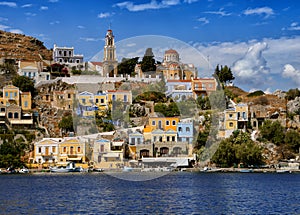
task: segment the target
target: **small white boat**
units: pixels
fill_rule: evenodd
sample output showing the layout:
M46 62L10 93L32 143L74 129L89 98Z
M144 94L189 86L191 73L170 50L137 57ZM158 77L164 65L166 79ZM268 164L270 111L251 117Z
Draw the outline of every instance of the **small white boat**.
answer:
M292 171L291 170L283 169L278 169L277 168L276 173L292 173Z
M215 168L205 167L201 170L199 171L202 172L220 172L223 170L219 168Z
M25 174L29 173L29 170L28 169L23 167L23 168L19 170L19 173Z
M132 172L133 170L133 168L132 167L124 166L123 168L123 172Z
M71 163L68 163L66 167L61 166L59 167L50 167L50 172L59 173L75 172L79 172L80 169L79 169L75 167L75 163L73 162L69 162Z

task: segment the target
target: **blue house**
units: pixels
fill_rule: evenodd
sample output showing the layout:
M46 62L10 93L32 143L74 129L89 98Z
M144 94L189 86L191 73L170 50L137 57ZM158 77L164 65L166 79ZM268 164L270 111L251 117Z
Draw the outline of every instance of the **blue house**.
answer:
M189 142L187 143L192 144L193 140L194 131L193 122L192 120L187 120L189 121L182 121L178 122L177 129L178 138L178 142Z

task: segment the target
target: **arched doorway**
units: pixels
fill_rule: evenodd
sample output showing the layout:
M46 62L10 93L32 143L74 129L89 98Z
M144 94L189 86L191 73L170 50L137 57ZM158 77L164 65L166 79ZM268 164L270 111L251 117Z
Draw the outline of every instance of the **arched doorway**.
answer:
M150 155L150 154L149 150L145 149L141 150L140 151L140 158L145 157L149 157Z
M167 147L164 147L160 148L160 155L163 156L167 156L169 153L169 148Z

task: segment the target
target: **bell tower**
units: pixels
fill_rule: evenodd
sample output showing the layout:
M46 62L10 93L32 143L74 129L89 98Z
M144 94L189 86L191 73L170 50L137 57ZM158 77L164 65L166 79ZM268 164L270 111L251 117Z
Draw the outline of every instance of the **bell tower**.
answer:
M105 38L104 54L103 61L103 76L107 76L112 77L115 75L117 75L117 68L118 64L116 56L116 48L114 42L114 36L112 30L108 29Z

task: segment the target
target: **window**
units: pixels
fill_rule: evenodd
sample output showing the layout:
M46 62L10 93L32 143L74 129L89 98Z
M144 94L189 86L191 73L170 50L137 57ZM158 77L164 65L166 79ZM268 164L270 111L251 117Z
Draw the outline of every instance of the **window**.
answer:
M104 103L104 99L101 99L100 102L103 103Z
M116 100L116 96L114 95L112 95L112 100L115 101Z
M137 138L137 144L141 144L141 138Z
M56 151L56 147L54 146L52 146L52 153L55 153Z
M182 132L182 127L178 127L178 131L181 132Z
M65 147L63 147L63 152L66 153L67 152L67 148Z
M74 152L74 147L72 145L70 148L70 154L72 155Z
M232 118L233 116L233 114L229 114L229 118Z
M156 124L156 123L153 119L152 124L154 127Z
M100 145L100 152L104 152L104 145Z
M134 145L135 145L135 138L131 138L131 144Z
M175 139L175 136L172 136L172 140L174 143Z
M167 127L168 126L170 125L170 121L168 119L166 122Z
M41 147L38 147L38 153L41 153L42 151Z
M17 92L15 92L14 95L14 97L17 97Z
M14 114L14 118L17 119L19 118L19 113L15 112Z
M24 104L24 105L27 109L28 105L28 101L25 101Z
M8 92L5 92L5 97L8 97Z
M69 50L69 56L73 55L72 54L71 50L70 52Z
M81 151L81 147L79 147L81 146L77 147L77 152L80 153Z
M98 104L99 100L100 99L96 99L96 104Z
M8 114L8 118L13 118L13 115L10 111Z
M190 128L188 127L186 127L186 132L190 132Z
M86 102L86 100L84 99L82 99L82 103L85 104Z
M68 94L68 98L70 99L71 98L71 94Z
M67 54L67 51L64 51L64 56L68 55Z
M176 125L176 121L174 119L172 122L172 125Z
M127 95L124 95L124 102L127 102Z
M229 127L233 127L233 122L230 122L229 125Z
M170 137L168 135L167 137L167 142L171 141L170 140Z
M59 51L59 55L63 54L62 53L60 49Z

